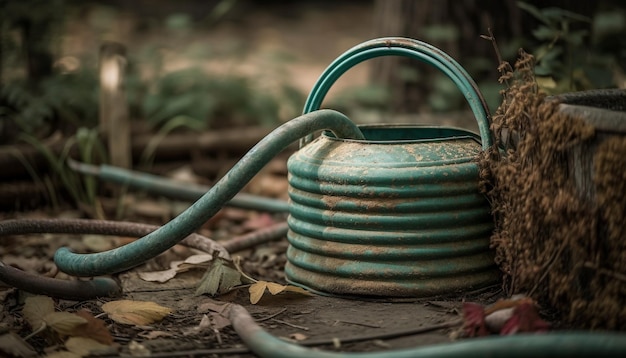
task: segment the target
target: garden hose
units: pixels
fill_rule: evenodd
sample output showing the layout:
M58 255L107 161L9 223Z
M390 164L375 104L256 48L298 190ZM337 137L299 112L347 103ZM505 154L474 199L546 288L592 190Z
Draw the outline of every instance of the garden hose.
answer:
M265 331L257 324L244 307L231 303L229 318L236 332L250 350L260 357L265 358L352 358L450 358L495 357L499 358L536 357L568 358L581 357L626 357L626 335L621 333L565 332L558 332L535 334L521 334L506 336L493 336L468 339L447 343L399 350L364 353L331 352L308 348L277 338Z
M28 273L0 262L0 281L24 291L69 300L86 300L101 297L116 296L122 292L115 280L103 277L98 277L91 280L67 280L45 277ZM55 219L17 219L0 221L0 238L12 235L51 233L62 234L92 234L116 236L142 237L157 229L158 226L140 223L115 221L82 219L70 219L59 218ZM223 257L229 257L230 253L243 250L265 242L278 239L285 236L287 231L287 226L284 221L259 230L218 243L201 235L192 233L179 243L209 253L218 250Z
M11 286L30 293L63 299L80 301L103 297L117 296L121 293L121 289L114 279L103 277L97 277L90 280L65 280L35 275L7 265L0 260L0 281Z
M104 164L97 166L78 162L69 158L68 164L72 169L83 174L95 176L102 181L114 183L126 186L130 188L143 190L173 199L185 200L194 202L211 189L209 186L187 183L183 183L161 177L156 175L129 170ZM245 209L280 213L287 212L289 207L287 201L283 200L268 198L250 194L242 193L238 193L229 201L223 205Z
M225 175L206 193L182 213L158 229L127 245L103 252L90 254L77 254L64 247L57 250L53 259L61 271L77 276L95 276L114 273L130 269L158 255L175 245L198 228L219 211L224 204L235 196L258 172L266 164L276 155L289 145L310 133L324 129L333 131L336 136L342 138L365 139L356 125L341 113L331 110L319 110L295 118L278 127L256 145Z

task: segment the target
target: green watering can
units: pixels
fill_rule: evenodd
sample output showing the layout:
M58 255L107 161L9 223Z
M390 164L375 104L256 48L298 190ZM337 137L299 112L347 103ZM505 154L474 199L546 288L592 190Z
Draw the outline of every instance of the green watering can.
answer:
M289 160L289 226L286 277L293 283L321 293L350 296L403 297L424 297L480 288L498 282L499 276L489 244L493 223L489 204L479 190L479 170L475 159L478 154L492 145L489 128L487 109L473 80L454 60L436 48L416 40L401 38L383 38L369 41L352 48L332 63L321 76L308 98L303 115L285 123L261 140L222 178L190 207L171 221L132 243L108 251L89 254L74 253L69 248L60 248L55 254L55 262L61 271L78 276L96 276L126 270L158 255L178 243L208 220L278 153L300 138L302 146ZM467 99L478 123L480 136L462 129L425 126L384 125L359 127L337 111L317 110L330 87L350 67L367 59L387 55L409 56L431 64L451 78ZM313 141L311 134L320 130L327 130Z
M321 75L309 96L305 106L305 114L317 110L332 84L351 67L367 59L391 55L411 57L432 65L451 78L465 96L478 123L480 135L459 128L413 125L369 125L359 126L366 140L340 139L327 130L314 140L310 134L301 141L301 148L288 160L290 206L286 276L290 282L323 294L346 296L403 297L429 297L476 289L497 283L500 276L489 247L493 224L490 205L479 189L479 169L476 162L477 155L493 144L489 128L488 109L475 83L462 67L439 49L416 40L403 38L380 38L357 45L336 59Z

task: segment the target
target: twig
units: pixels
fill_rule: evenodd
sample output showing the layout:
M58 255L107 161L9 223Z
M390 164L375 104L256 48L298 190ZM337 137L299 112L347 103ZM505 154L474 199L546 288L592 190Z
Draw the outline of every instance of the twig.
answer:
M287 310L287 308L284 308L275 313L263 318L257 319L257 322L260 322L268 320L273 318L281 314Z
M222 246L230 253L241 251L258 245L264 243L280 239L286 235L288 230L288 226L286 222L280 222L273 225L254 231L250 233L232 238L222 243Z
M489 34L488 36L484 35L480 35L480 37L486 40L491 41L493 47L497 58L498 64L498 70L500 73L504 73L506 69L508 71L513 71L509 63L504 61L503 60L500 52L494 35L490 28L489 28L487 29ZM507 79L505 77L505 82L508 88L509 87L510 87ZM501 67L501 66L505 66L506 67Z
M288 326L306 331L307 331L310 329L307 327L297 325L281 320L274 318L273 317L272 321L283 324Z
M335 320L335 323L334 321L333 326L335 326L339 323L354 325L362 326L372 328L381 328L381 326L377 325L372 325L364 323L355 322L340 320Z

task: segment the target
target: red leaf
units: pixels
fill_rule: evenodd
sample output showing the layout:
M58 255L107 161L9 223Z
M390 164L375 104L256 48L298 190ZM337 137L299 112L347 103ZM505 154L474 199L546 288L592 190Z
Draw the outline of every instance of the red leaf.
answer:
M87 320L87 323L80 326L72 335L77 336L89 338L106 345L113 345L113 338L111 334L107 328L105 322L102 320L94 317L92 314L85 310L80 310L75 313L79 316Z
M467 302L463 304L464 327L464 331L466 336L470 337L485 336L490 334L485 324L485 316L483 307L481 305L473 303L467 303Z

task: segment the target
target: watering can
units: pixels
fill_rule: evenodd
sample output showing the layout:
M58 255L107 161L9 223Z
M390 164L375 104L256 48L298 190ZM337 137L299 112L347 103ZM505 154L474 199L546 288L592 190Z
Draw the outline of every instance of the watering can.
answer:
M473 80L452 58L434 47L416 40L403 38L383 38L369 41L352 48L332 63L321 76L307 100L303 115L283 124L259 142L234 165L232 169L190 207L166 224L133 242L104 252L81 254L64 247L55 252L55 263L62 272L78 276L95 276L127 270L155 257L184 239L217 213L226 202L234 197L261 168L291 143L300 139L302 147L288 161L290 204L286 277L290 282L321 293L351 296L424 297L480 288L497 282L500 277L488 245L493 226L489 204L479 190L479 172L475 157L492 145L487 108ZM330 86L350 67L367 59L388 55L406 56L424 61L445 73L459 87L477 119L480 135L462 129L420 126L384 125L359 127L341 113L327 109L317 110ZM314 140L311 134L321 130L326 131Z
M497 283L500 276L489 247L493 224L489 203L479 189L479 169L475 160L479 153L492 145L489 129L488 109L475 83L460 65L437 48L416 40L401 38L381 38L360 44L341 55L325 70L311 91L305 106L305 113L317 110L332 84L351 67L370 58L392 55L414 58L432 65L447 75L459 87L469 104L478 123L480 135L458 128L412 125L359 125L365 140L339 138L327 131L312 141L312 134L301 140L301 148L288 159L288 173L290 205L286 277L292 283L323 294L344 296L425 297L449 294L481 288Z

